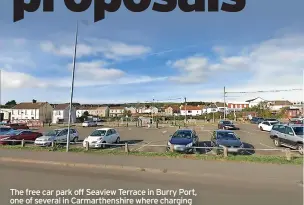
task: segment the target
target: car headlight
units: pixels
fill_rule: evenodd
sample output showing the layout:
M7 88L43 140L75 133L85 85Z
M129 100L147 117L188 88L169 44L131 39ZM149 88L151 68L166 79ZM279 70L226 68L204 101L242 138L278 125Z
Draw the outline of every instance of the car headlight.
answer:
M223 145L219 145L219 147L224 148L224 146Z
M189 148L190 147L192 147L193 143L190 143L185 146Z
M167 145L170 146L171 146L171 143L168 141Z
M8 137L0 139L1 141L8 140L10 138Z

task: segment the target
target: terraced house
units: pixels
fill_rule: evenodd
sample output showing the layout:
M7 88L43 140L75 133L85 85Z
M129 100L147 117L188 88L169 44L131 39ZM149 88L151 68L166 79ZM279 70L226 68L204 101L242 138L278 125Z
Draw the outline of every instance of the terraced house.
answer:
M38 102L35 100L31 101L33 102L25 102L18 104L12 108L12 113L11 118L12 116L12 121L19 120L39 120L43 122L49 122L52 120L53 108L48 102Z
M120 106L116 106L114 107L110 107L109 110L109 116L112 117L122 117L124 115L125 111L125 107Z

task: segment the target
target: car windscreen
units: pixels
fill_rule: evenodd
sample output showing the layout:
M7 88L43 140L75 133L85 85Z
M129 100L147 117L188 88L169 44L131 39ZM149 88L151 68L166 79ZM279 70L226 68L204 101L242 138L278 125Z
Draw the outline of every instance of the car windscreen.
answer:
M187 130L178 130L180 131L176 131L172 136L172 138L184 138L191 139L192 133L191 131Z
M270 122L271 125L279 124L279 122Z
M303 136L304 135L303 131L304 133L304 128L302 127L293 127L293 129L296 135L302 135Z
M104 136L106 132L106 130L95 130L95 132L94 130L90 136L94 136L99 137L100 136Z
M55 136L61 131L59 130L53 130L48 132L47 132L43 135L48 136Z
M217 139L220 140L238 140L234 133L232 132L218 132L217 135Z
M1 129L0 127L0 132L7 132L11 130L11 128L2 127Z
M222 121L223 124L232 124L231 121Z
M21 133L23 131L19 130L12 130L8 132L7 131L7 135L17 135Z

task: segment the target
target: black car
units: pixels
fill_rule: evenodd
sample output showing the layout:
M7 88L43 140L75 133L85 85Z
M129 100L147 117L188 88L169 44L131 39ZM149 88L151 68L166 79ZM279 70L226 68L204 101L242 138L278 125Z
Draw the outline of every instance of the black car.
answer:
M225 130L217 130L212 133L211 140L212 147L216 147L217 148L216 150L218 154L221 150L221 148L227 147L228 148L228 152L237 154L238 153L243 153L243 152L242 148L244 147L243 143L241 141L233 131Z
M264 119L259 117L254 117L249 121L253 124L258 124L264 121Z
M234 125L231 121L226 120L223 120L219 121L218 125L218 129L233 130L239 130L239 128Z

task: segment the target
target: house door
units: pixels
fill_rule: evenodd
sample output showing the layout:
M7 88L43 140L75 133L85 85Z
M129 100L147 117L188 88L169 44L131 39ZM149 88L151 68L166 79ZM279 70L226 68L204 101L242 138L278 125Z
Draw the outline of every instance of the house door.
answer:
M4 119L4 113L0 113L0 121L1 123Z

